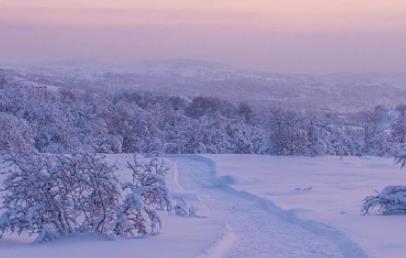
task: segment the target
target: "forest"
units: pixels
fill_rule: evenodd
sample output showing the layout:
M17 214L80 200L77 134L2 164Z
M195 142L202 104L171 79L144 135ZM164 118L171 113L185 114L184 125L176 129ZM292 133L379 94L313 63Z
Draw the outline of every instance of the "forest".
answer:
M216 97L194 97L176 96L145 91L124 89L114 90L103 90L55 88L21 85L3 79L0 84L0 150L5 151L20 152L61 153L95 152L100 153L141 153L194 154L199 153L222 154L258 154L315 156L330 155L358 155L393 156L401 152L406 140L406 105L391 107L378 106L371 110L344 113L340 112L306 111L270 104L269 108L258 108L248 103L237 103L226 101Z

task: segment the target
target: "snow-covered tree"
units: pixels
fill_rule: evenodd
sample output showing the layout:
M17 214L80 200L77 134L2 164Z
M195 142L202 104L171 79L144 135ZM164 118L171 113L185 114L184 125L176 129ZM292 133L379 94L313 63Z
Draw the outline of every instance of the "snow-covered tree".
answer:
M379 106L372 111L366 112L363 117L363 121L364 121L362 126L363 130L363 153L370 155L384 155L386 148L386 136L385 131L383 127L383 122L385 115L385 111L383 107Z
M331 143L328 138L328 132L327 125L323 123L323 121L315 116L310 114L304 118L304 129L306 132L306 138L307 146L305 151L307 155L312 156L317 156L327 154L329 147Z
M111 230L112 224L115 218L116 208L119 203L119 184L115 176L113 167L107 165L100 156L92 154L78 154L70 156L50 156L38 154L20 155L11 158L9 170L4 173L6 178L3 183L4 193L3 206L6 210L2 217L0 228L3 233L7 231L20 233L25 231L31 234L37 234L37 242L48 241L61 236L65 236L77 232L95 232L101 234L108 234Z
M13 159L9 169L5 174L5 179L3 183L4 195L2 207L7 210L2 214L0 221L0 228L3 234L8 231L19 233L26 232L38 235L36 241L48 241L63 235L71 233L72 215L69 211L69 207L65 206L65 192L59 192L60 188L56 186L56 182L48 168L50 161L47 157L40 155L20 155Z
M116 210L120 202L120 183L115 174L115 168L107 164L104 156L87 153L76 154L63 156L58 156L58 161L55 167L56 172L62 180L69 182L71 185L66 185L71 199L74 203L73 210L79 213L78 217L82 217L80 224L79 231L94 232L105 235L110 234L113 226L116 214Z
M268 153L282 155L306 155L313 156L329 154L340 155L392 155L405 147L404 108L400 106L392 110L379 107L371 111L342 114L333 112L299 111L288 107L274 108L267 112L255 109L246 103L237 104L211 97L197 96L191 100L185 97L172 96L143 92L136 90L76 90L65 88L58 90L51 90L43 87L19 86L17 82L7 82L0 89L0 112L16 118L21 129L25 124L31 129L34 147L40 152L58 154L75 152L128 153L150 153L156 151L171 153Z
M154 234L158 233L162 225L161 219L156 211L161 210L171 211L171 204L169 191L166 185L165 176L169 169L162 160L155 157L148 160L138 155L134 155L132 162L128 162L128 166L131 171L131 181L127 182L122 186L126 194L125 200L121 206L117 222L114 230L118 235L125 234L133 235L137 233L145 234L148 230L145 223L149 223L150 227L150 232Z
M103 156L89 153L78 154L66 155L21 154L10 157L8 170L3 173L5 177L3 184L4 197L2 206L5 210L0 219L0 232L3 234L7 232L16 233L28 232L37 236L35 242L44 242L75 233L94 233L106 236L124 237L124 236L149 233L154 234L158 233L163 223L157 211L162 210L171 211L170 195L164 178L169 168L158 158L144 159L134 156L133 162L128 164L132 172L130 181L122 182L115 176L115 167L107 164Z
M4 88L5 84L6 86L7 80L6 75L5 73L1 68L0 71L0 88Z
M31 128L27 122L12 115L4 112L0 112L0 151L4 151L8 152L19 153L30 152L35 151L34 144L34 134Z
M285 111L281 109L277 109L271 111L270 126L270 131L271 153L279 155L302 155L307 153L308 143L308 133L304 125L306 120L298 114L292 111Z

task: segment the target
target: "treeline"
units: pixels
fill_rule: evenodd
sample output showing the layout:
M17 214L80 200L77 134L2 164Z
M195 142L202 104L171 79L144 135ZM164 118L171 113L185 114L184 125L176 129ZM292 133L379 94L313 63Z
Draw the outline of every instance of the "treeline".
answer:
M178 96L162 95L132 90L106 91L52 89L33 87L22 87L2 81L0 85L0 149L16 152L25 151L34 151L50 153L70 153L92 151L103 153L149 153L153 152L172 153L249 153L283 155L393 155L401 150L406 140L406 107L400 106L395 109L388 109L378 107L371 111L346 114L327 112L305 112L293 109L271 108L265 111L255 110L246 103L235 104L211 97L196 97L192 99Z

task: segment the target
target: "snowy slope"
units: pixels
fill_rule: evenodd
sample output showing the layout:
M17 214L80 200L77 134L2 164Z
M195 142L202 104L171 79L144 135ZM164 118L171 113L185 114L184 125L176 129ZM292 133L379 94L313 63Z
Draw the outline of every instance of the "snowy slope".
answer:
M185 218L163 214L164 226L160 236L111 241L90 236L78 236L40 245L32 245L28 236L21 238L8 236L0 241L0 258L37 258L70 257L81 258L106 257L117 258L137 257L160 258L225 258L230 257L277 258L366 257L406 257L406 241L402 236L406 218L401 216L382 217L378 216L362 217L359 213L360 203L366 195L389 184L400 184L405 181L406 174L393 166L393 162L389 159L369 158L345 158L341 160L336 157L308 158L300 157L279 157L248 155L178 155L166 156L172 167L168 182L175 200L181 198L198 208L197 217ZM109 155L109 162L116 164L122 177L126 172L126 163L132 155Z
M406 216L360 216L361 201L368 195L374 194L375 189L380 191L385 185L406 185L406 172L395 167L392 159L365 157L346 157L342 160L336 157L307 158L303 157L279 157L244 155L213 155L209 158L214 160L217 166L216 171L218 176L227 178L235 189L248 192L271 201L279 207L296 215L300 218L323 223L340 231L353 241L357 242L364 251L371 257L392 258L401 258L406 257L406 241L403 236L406 222Z
M179 183L177 177L178 173L171 173L167 178L169 186L174 191L173 194L177 196L188 197L188 201L192 203L200 209L199 213L206 216L191 218L184 218L173 215L161 214L164 224L160 234L156 236L150 236L131 239L111 240L98 238L94 236L77 236L59 240L45 244L31 244L32 238L26 235L20 236L5 236L5 238L0 240L0 258L73 258L127 258L131 257L148 258L190 258L197 257L216 250L212 247L223 241L224 233L228 231L223 221L216 218L205 213L205 207L199 208L200 205L192 193L188 193ZM132 155L112 155L108 157L110 162L116 164L119 169L121 176L125 173L127 161L131 161Z
M222 257L242 258L246 257L267 258L271 257L276 258L310 258L333 257L359 258L366 257L364 253L356 244L334 229L316 222L309 223L295 217L289 212L281 210L268 200L246 192L237 191L230 186L231 178L225 177L216 178L216 163L210 159L197 156L177 157L182 176L183 184L196 192L211 210L212 216L220 217L228 225L236 240L236 244ZM233 155L233 160L231 164L238 163L239 155Z

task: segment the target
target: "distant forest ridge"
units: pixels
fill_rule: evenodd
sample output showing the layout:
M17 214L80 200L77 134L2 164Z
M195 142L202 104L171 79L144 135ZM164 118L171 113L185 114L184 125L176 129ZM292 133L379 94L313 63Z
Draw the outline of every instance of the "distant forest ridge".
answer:
M21 75L6 69L0 78L0 151L24 152L61 153L93 152L106 153L233 153L240 154L247 153L282 155L304 155L308 156L331 155L368 155L391 156L404 152L406 137L406 105L398 105L393 108L377 106L368 110L342 113L333 111L305 109L298 106L271 105L265 109L247 102L228 101L217 97L197 96L193 97L118 87L111 88L63 87L66 82L55 77L46 77L46 83L41 82L45 77L36 77L31 74ZM31 81L21 80L27 76L33 76Z
M56 63L39 66L9 66L5 66L1 73L8 77L8 81L14 81L21 85L35 85L39 87L48 87L111 89L131 89L161 93L192 98L197 96L216 97L235 103L246 102L253 106L261 108L267 108L271 106L279 106L284 108L346 112L350 112L371 109L379 105L391 108L403 103L406 96L406 73L381 74L377 73L361 74L353 74L349 73L316 75L304 74L281 74L240 70L226 65L204 61L194 60L165 60L163 61L148 61L122 65L101 65L73 63Z

